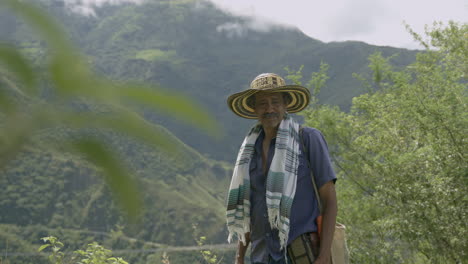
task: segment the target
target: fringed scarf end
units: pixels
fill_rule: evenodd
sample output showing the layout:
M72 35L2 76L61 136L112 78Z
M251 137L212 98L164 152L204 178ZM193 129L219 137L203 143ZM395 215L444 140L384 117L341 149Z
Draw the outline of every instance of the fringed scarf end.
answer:
M278 229L278 230L280 229L280 225L281 221L280 220L279 209L277 209L271 208L273 209L268 209L268 217L271 228Z

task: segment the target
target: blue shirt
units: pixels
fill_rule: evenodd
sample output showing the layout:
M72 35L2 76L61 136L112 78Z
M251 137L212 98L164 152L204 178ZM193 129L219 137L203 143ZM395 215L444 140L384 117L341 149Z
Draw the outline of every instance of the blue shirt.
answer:
M336 181L336 177L330 161L327 144L321 132L315 128L303 127L302 138L307 149L307 158L303 150L302 141L300 148L299 163L296 190L291 210L288 244L300 235L307 232L317 232L317 226L315 220L320 213L317 203L311 179L310 169L306 157L310 162L317 186L319 188L329 181ZM262 130L255 144L255 150L250 165L250 172L251 190L250 194L251 208L251 231L250 235L251 243L251 259L252 263L268 263L269 256L275 260L279 260L285 256L284 251L280 251L280 246L277 229L271 229L268 220L266 201L266 174L263 173L262 162L262 143L264 139L264 133ZM269 151L267 157L266 171L268 171L275 151L275 138L270 141Z

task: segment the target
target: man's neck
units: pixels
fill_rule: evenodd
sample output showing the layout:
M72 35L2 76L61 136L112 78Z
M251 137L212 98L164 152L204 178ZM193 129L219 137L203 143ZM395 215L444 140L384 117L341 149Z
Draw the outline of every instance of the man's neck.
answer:
M264 128L265 137L264 139L268 141L269 141L274 138L276 137L278 129L277 127L273 127L275 128L270 128L266 129Z

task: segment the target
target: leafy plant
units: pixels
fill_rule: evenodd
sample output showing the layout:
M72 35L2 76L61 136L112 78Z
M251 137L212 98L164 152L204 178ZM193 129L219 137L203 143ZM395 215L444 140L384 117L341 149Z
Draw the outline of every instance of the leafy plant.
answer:
M48 248L52 249L51 250L51 254L49 256L49 261L54 264L66 264L70 263L83 264L127 264L129 263L119 257L113 257L111 250L107 249L95 242L88 244L85 250L77 250L73 252L76 255L69 261L64 261L64 254L61 250L64 245L56 237L50 236L41 239L47 244L42 245L38 250L38 252L41 252Z
M79 255L81 259L79 260L77 264L128 264L128 262L124 261L121 257L112 257L112 251L107 249L100 245L96 242L92 242L94 243L89 244L85 250L78 250L74 252Z
M39 246L38 252L41 252L48 248L52 251L48 258L51 263L56 264L61 264L63 263L64 253L60 251L64 246L62 242L59 241L56 237L50 236L48 237L44 237L40 239L43 240L45 244L40 247Z
M222 262L223 258L218 259L218 257L215 253L210 250L205 249L201 249L200 252L206 264L219 264ZM206 238L205 236L201 236L199 235L198 226L197 224L193 224L192 226L196 242L199 247L201 247L206 244Z
M169 254L168 256L167 252L163 252L162 256L161 257L161 263L164 264L170 264Z
M451 22L447 25L435 23L432 28L427 28L428 41L410 30L416 40L420 40L427 49L417 55L417 60L407 67L397 70L391 64L393 57L384 57L378 52L369 57L369 68L373 71L371 76L356 75L369 92L353 99L351 113L344 113L336 107L321 105L312 100L312 105L304 113L307 125L319 128L327 138L334 163L338 169L339 218L348 228L348 237L353 263L465 263L468 259L467 245L468 227L466 220L468 210L467 143L465 138L468 122L467 109L468 25ZM294 80L301 80L301 70L290 73ZM309 83L323 84L315 78L324 80L319 72Z

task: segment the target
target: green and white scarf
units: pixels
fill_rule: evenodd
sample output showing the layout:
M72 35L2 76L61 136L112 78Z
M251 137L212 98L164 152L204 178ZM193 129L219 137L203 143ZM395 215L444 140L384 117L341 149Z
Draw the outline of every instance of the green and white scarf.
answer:
M286 116L279 126L276 139L275 152L267 175L266 186L266 199L269 221L271 228L279 229L279 237L281 248L285 247L287 242L289 231L289 220L291 208L296 189L298 164L299 164L299 124L294 121L291 117ZM229 233L228 240L230 243L234 234L245 244L245 233L250 232L250 182L249 167L254 151L255 143L262 129L261 123L257 123L250 131L244 140L239 152L235 166L229 190L227 204L227 225Z

